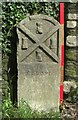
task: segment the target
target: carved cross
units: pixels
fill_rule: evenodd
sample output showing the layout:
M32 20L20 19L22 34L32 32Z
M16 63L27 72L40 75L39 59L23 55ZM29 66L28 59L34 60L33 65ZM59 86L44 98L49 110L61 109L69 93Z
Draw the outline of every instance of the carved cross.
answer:
M53 29L51 29L51 30L46 33L48 34L44 34L40 39L40 40L31 32L30 31L30 30L23 25L21 24L20 24L17 26L20 31L24 34L30 37L35 43L36 44L34 44L30 47L26 49L28 50L24 51L23 52L21 58L21 62L25 59L31 54L33 53L33 51L37 50L35 49L39 47L42 48L53 60L54 58L54 61L58 62L58 60L59 60L57 55L48 48L43 42L44 42L49 38L59 29L59 25L53 27ZM23 55L23 53L24 53L24 54Z

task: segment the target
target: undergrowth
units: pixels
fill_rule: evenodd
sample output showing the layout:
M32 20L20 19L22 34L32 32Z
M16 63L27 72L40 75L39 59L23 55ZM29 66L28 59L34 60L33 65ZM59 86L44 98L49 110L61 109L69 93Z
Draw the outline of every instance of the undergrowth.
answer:
M40 119L44 118L43 119L47 118L49 120L62 120L61 116L59 112L55 112L52 110L51 110L48 112L40 111L42 112L35 110L33 111L28 104L28 103L22 100L19 105L19 107L14 106L16 107L13 106L11 101L8 99L7 100L3 100L3 105L2 110L3 116L3 120L5 120L5 118L8 120L9 119L16 118L14 119L19 118L32 118L30 119L35 118L33 119L38 118L42 118Z

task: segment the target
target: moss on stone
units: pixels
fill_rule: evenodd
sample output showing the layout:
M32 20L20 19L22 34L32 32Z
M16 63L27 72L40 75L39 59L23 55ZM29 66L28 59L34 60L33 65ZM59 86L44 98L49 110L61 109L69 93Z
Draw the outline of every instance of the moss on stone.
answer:
M77 76L76 69L71 66L71 67L68 68L68 66L65 70L65 75L68 76L76 77Z
M74 49L70 50L67 50L66 53L66 59L75 60L76 60L76 56L77 56L76 50L72 50Z

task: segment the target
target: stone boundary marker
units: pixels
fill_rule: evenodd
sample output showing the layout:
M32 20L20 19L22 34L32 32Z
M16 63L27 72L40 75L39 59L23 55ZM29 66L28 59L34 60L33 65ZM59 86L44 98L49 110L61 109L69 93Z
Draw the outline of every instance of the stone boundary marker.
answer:
M60 70L61 52L61 48L62 40L61 36L62 31L60 23L53 18L46 15L38 14L40 15L33 15L28 17L24 19L18 24L17 28L18 40L19 38L17 53L18 74L18 88L17 86L18 92L18 103L22 99L28 102L32 109L47 111L48 111L51 109L53 109L55 111L59 111L60 97L60 83L61 75Z
M68 31L69 31L67 36L66 39L66 46L70 48L77 48L78 46L78 26L77 28L78 24L78 13L77 4L72 4L71 6L71 3L68 7L67 23L67 27ZM77 62L75 61L77 61L77 57L78 53L77 50L68 50L66 54L68 55L66 55L68 59L66 65L67 63L67 68L66 69L70 71L74 70L73 71L73 73L72 74L68 72L70 74L68 75L66 72L67 76L69 76L69 79L71 79L70 75L71 76L73 76L73 80L74 79L78 78L78 75L77 75L75 67L77 66L78 66ZM0 69L0 84L1 85L2 75L2 69ZM3 86L1 86L0 87L0 93L1 93L2 93L2 89L1 88ZM2 56L1 50L0 53L0 61ZM1 64L2 66L1 60L0 62L0 68L2 68L2 67ZM72 60L73 58L74 63L72 62L71 63ZM69 57L68 54L71 54ZM1 98L1 94L0 95L0 99ZM76 66L74 65L75 64L76 64ZM1 116L1 111L0 114ZM70 59L70 62L69 60Z

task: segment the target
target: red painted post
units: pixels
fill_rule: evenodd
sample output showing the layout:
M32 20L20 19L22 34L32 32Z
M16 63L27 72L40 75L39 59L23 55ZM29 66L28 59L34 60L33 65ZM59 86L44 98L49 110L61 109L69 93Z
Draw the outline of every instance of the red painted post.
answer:
M63 93L64 87L63 83L64 79L64 3L60 3L60 22L62 29L62 38L61 51L61 64L60 62L61 68L61 72L60 70L61 74L60 87L60 103L62 104L64 100L64 96Z

